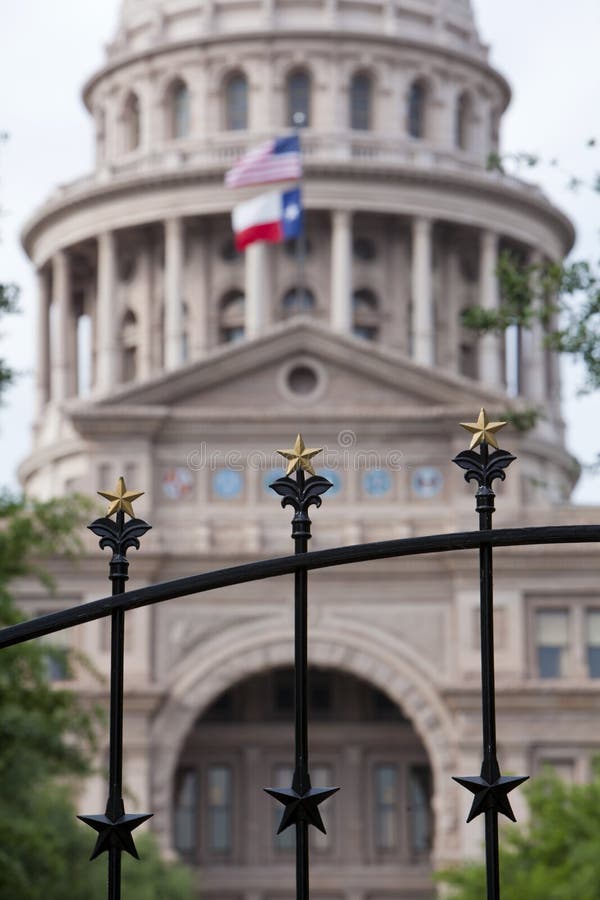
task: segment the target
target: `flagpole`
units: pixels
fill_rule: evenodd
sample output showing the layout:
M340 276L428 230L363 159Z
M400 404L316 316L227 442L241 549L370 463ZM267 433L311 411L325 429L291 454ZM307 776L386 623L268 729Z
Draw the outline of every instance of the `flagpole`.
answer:
M303 193L303 171L302 148L301 137L300 132L306 121L306 115L302 112L294 112L292 119L294 128L294 132L297 138L300 152L301 166L301 175L299 181L299 185L301 190L302 208L302 227L299 235L296 239L296 253L297 275L296 300L298 312L303 311L305 303L305 265L307 248L306 235L306 217Z

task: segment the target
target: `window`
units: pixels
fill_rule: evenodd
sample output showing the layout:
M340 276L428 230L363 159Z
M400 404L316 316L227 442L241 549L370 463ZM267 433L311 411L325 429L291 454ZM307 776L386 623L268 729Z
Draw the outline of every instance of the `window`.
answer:
M588 673L591 678L600 678L600 609L598 610L587 610L586 632L587 640L587 655Z
M238 290L232 290L222 298L220 306L220 338L221 342L233 342L243 339L245 335L245 297L244 293Z
M428 855L431 848L432 840L431 799L431 771L429 767L420 765L410 766L408 783L409 801L408 808L409 812L410 844L412 857L420 858Z
M469 150L469 131L471 112L471 101L469 95L464 92L458 98L455 111L455 146L460 149L465 150Z
M137 373L138 353L137 349L138 339L138 323L136 314L133 310L127 309L123 317L122 326L122 342L123 346L122 357L122 378L123 382L128 382L134 380Z
M544 757L539 760L538 766L540 773L554 775L566 784L573 784L575 781L575 759L566 757Z
M70 672L69 661L69 647L55 645L46 647L45 663L47 679L51 682L63 681L68 680L72 677Z
M208 768L207 778L208 784L208 849L213 852L225 854L231 852L233 843L232 838L232 772L228 766L220 765L213 765Z
M313 293L307 288L300 289L294 287L287 291L283 298L282 303L283 313L286 318L294 315L311 313L314 309L315 305L315 298Z
M354 313L353 334L366 340L374 340L377 338L379 329L379 304L376 296L370 289L365 288L354 291L353 298L353 309Z
M287 124L297 128L310 126L310 119L311 80L308 73L303 70L297 70L289 74L287 81Z
M237 250L233 239L227 239L220 249L220 256L223 261L228 263L232 263L243 259L243 253Z
M470 378L478 378L478 355L476 345L472 342L462 342L459 346L459 360L458 364L460 373Z
M374 689L370 692L371 706L370 715L374 720L381 721L407 721L403 715L399 707L386 694L378 690Z
M360 72L354 75L351 82L350 93L350 127L354 130L370 130L372 126L372 85L370 76L366 73Z
M189 308L186 302L182 302L182 331L180 339L181 343L181 359L184 363L188 361L190 349L189 344Z
M373 240L367 237L359 236L354 239L353 246L353 253L356 260L360 262L371 262L375 260L377 255L376 245Z
M293 824L280 834L277 834L281 819L283 808L279 802L275 801L274 814L275 850L287 853L295 849L296 841L296 830ZM290 789L293 778L293 768L288 765L276 765L274 772L274 787Z
M226 95L225 124L226 130L245 130L248 126L248 84L245 75L241 73L237 73L230 76L226 84L225 95Z
M204 714L203 717L206 721L212 722L225 721L233 721L235 711L234 696L234 692L230 690L220 695L211 705Z
M380 764L375 766L374 773L374 809L375 847L380 851L388 851L396 849L398 842L398 770L396 765L390 764Z
M538 609L535 614L536 626L536 651L537 673L540 678L557 678L565 675L565 665L568 640L568 611L564 609Z
M332 835L330 831L329 819L333 810L331 806L324 804L318 807L327 833L325 835L315 827L310 829L310 838L311 848L318 853L323 853L331 848L332 840ZM321 765L317 764L312 766L311 771L311 783L313 787L321 788L334 786L332 768L328 765Z
M53 682L69 680L72 676L69 663L69 655L70 649L68 639L63 633L44 636L40 639L44 652L44 663L46 677L48 681ZM37 611L38 616L46 615L51 611L46 608Z
M276 716L287 716L293 714L294 706L294 671L290 669L280 669L273 672L273 709Z
M283 245L284 252L291 257L297 259L299 250L306 256L310 255L312 252L312 243L306 234L304 234L301 239L293 238L285 242Z
M333 687L331 675L329 672L313 670L310 674L308 685L309 693L309 711L312 718L319 719L317 718L326 719L331 715L333 699L332 692Z
M490 149L493 151L497 149L499 141L500 125L500 115L499 111L495 109L491 109L489 115L489 133Z
M174 844L177 851L183 855L189 856L194 854L196 848L197 834L197 816L198 812L197 797L197 774L195 769L184 769L178 771L176 779L174 819Z
M135 93L130 93L127 98L124 107L123 118L124 152L131 152L139 147L141 138L141 119L139 99Z
M408 131L409 135L420 140L425 137L425 120L426 88L424 82L419 80L412 83L409 91L408 104Z
M190 99L189 90L186 84L181 80L176 80L171 86L168 93L168 101L170 121L170 137L176 139L187 137L190 130Z

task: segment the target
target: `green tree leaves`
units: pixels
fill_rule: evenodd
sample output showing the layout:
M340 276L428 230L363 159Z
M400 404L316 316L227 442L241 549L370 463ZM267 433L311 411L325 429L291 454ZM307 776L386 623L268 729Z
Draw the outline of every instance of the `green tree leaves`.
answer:
M582 785L566 785L548 770L525 788L530 808L530 823L522 828L507 828L504 832L501 850L501 888L503 900L594 900L600 895L600 855L598 851L598 834L600 830L600 761L595 762L592 782ZM439 873L438 879L448 885L450 900L480 900L485 894L485 871L482 865L473 864Z
M105 727L105 719L72 692L55 688L46 680L48 656L56 652L46 644L33 642L0 651L0 896L18 900L106 900L106 855L90 864L89 859L94 843L93 832L77 821L70 791L81 777L89 774L98 726ZM90 505L76 497L44 502L21 499L0 495L0 626L15 623L22 618L11 597L8 584L15 578L35 575L50 589L53 584L44 569L44 560L53 555L74 556L80 547L78 536L90 514ZM189 900L193 896L190 873L184 867L163 862L150 835L137 842L142 861L123 861L124 895L130 900Z

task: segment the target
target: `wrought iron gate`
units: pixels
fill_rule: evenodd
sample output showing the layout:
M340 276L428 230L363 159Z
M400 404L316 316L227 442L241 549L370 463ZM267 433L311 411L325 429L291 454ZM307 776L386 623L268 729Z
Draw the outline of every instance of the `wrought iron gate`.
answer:
M128 490L121 477L114 492L100 492L110 503L107 515L88 526L100 539L100 548L113 551L109 567L112 596L0 630L0 649L109 616L112 624L111 641L110 735L108 800L104 814L79 816L98 833L91 858L108 853L108 900L121 900L121 853L137 854L132 832L153 814L126 814L122 797L124 658L125 619L127 611L173 599L276 576L293 575L295 586L295 768L290 788L264 788L284 806L279 832L294 825L296 832L296 900L309 900L309 826L325 831L318 806L340 789L336 786L313 786L309 775L307 677L308 571L368 561L471 549L479 550L481 645L481 680L483 759L480 775L455 776L455 780L474 795L467 822L484 814L488 900L500 899L498 835L499 813L515 821L508 794L529 776L503 777L497 758L495 698L493 609L493 552L495 547L600 542L600 526L575 526L492 529L492 517L495 510L494 480L505 480L506 470L516 458L512 454L499 448L495 435L505 423L489 421L483 408L476 423L461 423L472 435L471 448L458 454L453 461L465 471L465 480L477 482L476 507L480 522L477 531L402 539L308 552L311 533L310 506L318 507L332 483L315 473L311 461L320 451L306 447L300 435L291 449L278 451L288 462L287 472L270 486L282 499L282 506L293 507L292 532L294 555L242 565L125 592L129 564L127 550L140 548L140 539L152 526L135 517L132 504L142 493Z

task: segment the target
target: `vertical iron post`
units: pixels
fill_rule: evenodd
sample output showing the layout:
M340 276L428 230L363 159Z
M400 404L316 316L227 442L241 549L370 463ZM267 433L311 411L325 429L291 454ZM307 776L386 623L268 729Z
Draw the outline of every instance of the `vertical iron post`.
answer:
M124 813L122 794L123 738L124 671L125 613L121 610L112 612L111 621L111 669L110 714L109 775L109 794L106 811L107 817L116 822ZM121 849L114 844L109 847L108 900L121 900ZM125 592L125 583L128 579L128 560L113 557L110 564L110 578L112 582L112 592L114 596ZM119 509L116 521L117 529L122 531L125 525L125 513Z
M308 737L308 668L307 649L308 645L307 600L307 569L299 567L294 575L294 675L295 739L295 763L291 789L265 788L267 792L285 806L278 834L295 823L296 835L296 900L309 900L309 823L325 832L318 805L338 790L338 788L312 788L309 770ZM296 555L305 554L311 537L311 521L308 514L309 506L321 506L321 495L332 487L331 481L315 474L310 461L320 450L306 448L299 434L294 449L279 452L289 461L286 475L271 484L271 488L282 497L282 506L291 505L295 511L292 523L292 535ZM307 481L305 471L311 475ZM296 479L290 477L295 471Z
M308 753L308 672L307 649L307 584L308 578L306 569L298 569L295 574L295 647L294 660L295 682L295 766L292 787L298 794L303 795L311 789ZM298 900L309 900L309 862L308 823L305 818L300 818L296 823L296 888ZM294 542L296 555L306 553L310 536L310 520L305 510L294 515L292 535ZM300 493L305 489L304 471L300 468L297 473L297 485Z
M123 732L125 616L124 610L114 610L111 616L111 659L109 757L109 793L104 815L78 816L81 820L94 829L98 836L91 860L104 852L108 852L108 900L121 900L121 858L124 851L139 859L132 835L133 830L150 818L150 814L126 815L123 800ZM112 584L112 596L125 593L129 564L126 554L131 547L140 548L139 539L152 527L145 522L134 518L132 503L142 492L127 491L124 479L120 478L114 492L98 492L111 502L106 517L95 520L88 528L100 538L100 548L111 548L113 553L109 566L109 578ZM125 519L126 513L131 517L128 523ZM115 521L110 517L116 513Z
M496 731L493 591L493 550L487 543L479 548L480 572L480 627L483 749L482 776L489 783L494 783L501 774L497 760ZM488 900L500 900L499 876L498 809L492 807L485 810L485 834L487 889ZM476 497L480 531L491 530L495 496L493 491L484 486L479 486ZM482 466L487 469L489 461L488 442L483 440L480 451Z
M475 795L467 821L471 821L480 814L485 813L485 836L487 900L500 900L498 818L499 812L516 821L507 794L524 781L526 777L502 777L497 758L493 602L493 553L490 543L481 543L479 550L481 670L483 759L480 777L455 777L456 781ZM476 503L480 532L491 531L495 497L492 485L496 479L505 480L505 470L516 458L509 452L499 449L495 435L506 423L490 421L482 408L476 423L461 423L473 436L469 449L455 456L454 463L466 470L465 480L477 482ZM489 444L497 449L490 455ZM473 451L478 445L480 449L479 455Z

